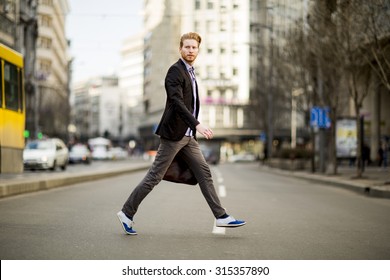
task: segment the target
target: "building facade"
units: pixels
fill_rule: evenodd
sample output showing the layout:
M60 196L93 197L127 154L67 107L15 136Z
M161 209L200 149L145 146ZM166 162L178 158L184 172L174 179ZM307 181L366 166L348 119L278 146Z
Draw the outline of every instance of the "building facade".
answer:
M139 140L139 133L138 129L143 116L143 92L144 70L144 37L142 32L125 40L121 52L121 70L118 77L119 79L119 86L122 90L124 95L125 101L122 105L125 112L123 116L123 134L126 140Z
M56 136L66 140L68 131L70 107L69 103L70 87L70 57L68 51L68 42L65 32L65 22L69 9L68 0L40 0L37 11L38 23L38 35L36 45L35 74L35 89L34 100L29 103L34 105L32 113L27 117L26 128L31 131L34 131L33 135L39 132L52 137Z
M98 77L75 83L72 88L72 105L71 122L73 130L71 135L72 141L88 142L86 141L91 138L102 137L108 138L116 145L125 145L124 141L127 140L124 128L125 127L126 111L125 105L128 100L122 89L118 85L118 77L114 76L106 76L102 77Z
M26 104L26 128L31 138L36 138L38 134L60 137L64 139L67 137L67 128L69 121L69 107L70 59L68 53L68 43L65 33L65 22L69 9L68 0L36 0L32 1L24 0L2 0L0 4L0 42L24 54L24 64Z
M247 148L255 153L255 143L259 137L261 129L255 125L254 110L251 105L250 90L250 50L249 41L250 1L199 0L186 2L184 7L184 2L155 0L145 2L145 24L146 32L144 50L145 55L144 70L144 96L145 122L141 124L140 133L147 149L157 149L158 139L154 134L154 130L159 121L165 105L166 94L164 88L164 78L169 66L179 59L179 46L180 36L184 33L192 31L198 32L202 37L199 55L195 65L201 103L200 121L214 130L214 141L204 141L209 147L224 158L229 155Z

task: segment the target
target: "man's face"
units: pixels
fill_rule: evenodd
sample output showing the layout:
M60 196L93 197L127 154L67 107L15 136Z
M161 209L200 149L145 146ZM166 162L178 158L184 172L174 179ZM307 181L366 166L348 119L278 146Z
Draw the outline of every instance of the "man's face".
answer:
M194 62L198 54L199 50L198 43L196 40L192 39L187 39L183 41L183 46L179 49L182 57L188 64L192 65Z

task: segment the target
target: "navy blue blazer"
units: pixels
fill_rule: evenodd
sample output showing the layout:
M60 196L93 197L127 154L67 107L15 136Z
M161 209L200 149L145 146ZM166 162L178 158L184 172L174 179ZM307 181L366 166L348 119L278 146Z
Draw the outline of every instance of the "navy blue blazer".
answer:
M196 135L196 127L199 123L198 119L199 109L199 97L197 89L196 92L196 109L195 116L193 116L194 106L193 88L191 78L183 61L180 59L169 68L165 80L165 88L167 96L165 108L161 119L155 133L161 137L171 140L177 141L183 138L189 126L192 130L195 137Z

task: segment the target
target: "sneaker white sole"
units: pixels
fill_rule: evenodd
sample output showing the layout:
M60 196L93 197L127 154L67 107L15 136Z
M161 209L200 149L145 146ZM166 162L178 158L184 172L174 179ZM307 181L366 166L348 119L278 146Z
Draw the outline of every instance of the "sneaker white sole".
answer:
M243 226L247 223L245 221L244 223L238 224L216 224L216 227L226 227L233 228Z
M127 235L137 235L137 232L131 233L127 231L125 227L123 222L121 220L119 216L117 215L119 221L124 231Z

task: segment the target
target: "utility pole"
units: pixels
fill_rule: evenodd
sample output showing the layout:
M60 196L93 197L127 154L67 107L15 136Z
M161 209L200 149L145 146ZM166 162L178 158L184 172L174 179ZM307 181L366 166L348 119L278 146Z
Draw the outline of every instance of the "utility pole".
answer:
M267 144L268 158L272 158L273 146L273 82L274 78L273 73L273 15L270 16L270 13L267 11L267 15L270 19L268 26L269 26L269 35L270 39L269 50L269 69L268 92L268 109L267 120L268 124L267 139ZM272 7L267 7L267 10L269 9L272 10Z

